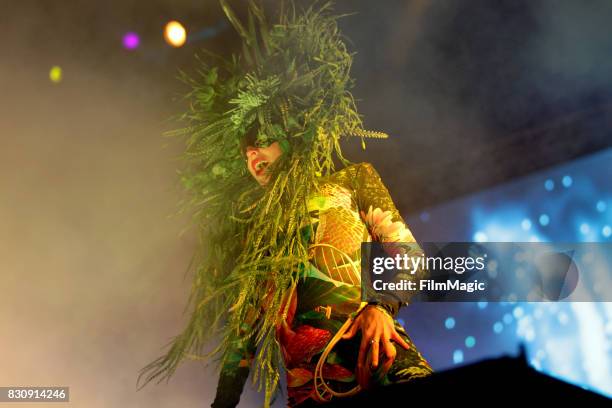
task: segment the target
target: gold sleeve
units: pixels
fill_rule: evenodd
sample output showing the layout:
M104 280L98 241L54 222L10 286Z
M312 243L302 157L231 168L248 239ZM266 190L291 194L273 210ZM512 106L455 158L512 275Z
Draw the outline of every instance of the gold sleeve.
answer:
M388 246L395 253L405 254L409 257L420 257L424 255L423 251L397 209L389 192L375 168L369 163L364 162L357 165L354 173L355 177L356 198L359 211L362 219L366 225L374 241L385 243L408 243ZM428 275L428 271L424 268L420 268L413 274L402 274L401 278L412 280L417 282Z

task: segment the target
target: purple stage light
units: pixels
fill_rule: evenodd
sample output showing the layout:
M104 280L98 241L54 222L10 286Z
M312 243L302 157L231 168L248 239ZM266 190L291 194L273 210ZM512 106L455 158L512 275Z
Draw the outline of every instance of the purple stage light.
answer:
M136 49L139 45L140 41L139 37L136 33L132 32L129 32L124 35L123 40L123 47L129 50L133 50Z

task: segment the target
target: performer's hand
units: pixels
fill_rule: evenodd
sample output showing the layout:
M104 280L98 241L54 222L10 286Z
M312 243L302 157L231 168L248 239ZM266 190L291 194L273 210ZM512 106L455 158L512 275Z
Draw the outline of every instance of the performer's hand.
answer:
M379 352L382 343L382 351L386 357L381 368L385 373L391 366L397 353L395 346L390 341L394 341L407 350L411 348L395 329L393 319L383 311L372 305L368 305L364 309L358 316L352 324L348 331L341 337L344 339L351 339L360 328L362 332L362 337L356 370L357 380L363 389L368 388L372 372L378 368ZM371 349L371 364L368 364L368 349Z

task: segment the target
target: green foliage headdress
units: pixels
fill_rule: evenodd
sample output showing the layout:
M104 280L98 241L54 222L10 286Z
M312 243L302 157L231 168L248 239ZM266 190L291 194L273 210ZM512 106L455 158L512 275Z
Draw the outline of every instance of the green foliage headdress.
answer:
M294 273L308 258L308 233L311 221L305 202L317 185L317 180L334 172L334 155L345 165L350 163L341 154L340 137L348 136L367 137L387 137L384 133L365 131L350 91L353 82L349 74L352 58L343 41L329 3L317 8L311 7L300 13L281 9L277 24L269 25L260 5L250 0L246 26L239 20L225 0L220 1L228 18L241 37L243 45L242 55L218 60L214 67L203 63L197 78L184 78L192 86L190 110L182 117L190 124L176 133L187 137L186 168L181 174L184 184L191 193L190 207L198 224L202 248L194 257L195 277L189 301L193 309L187 328L174 339L168 353L144 367L145 384L156 378L169 378L183 359L202 355L205 344L213 337L220 338L219 345L205 356L219 356L221 365L227 362L230 347L237 342L255 342L258 348L254 363L254 380L265 387L266 406L277 387L282 360L275 334L275 327L286 312L282 305L282 297L297 279ZM268 168L271 174L270 182L262 189L248 173L241 148L247 134L260 146L278 141L284 154ZM245 331L245 323L253 325Z

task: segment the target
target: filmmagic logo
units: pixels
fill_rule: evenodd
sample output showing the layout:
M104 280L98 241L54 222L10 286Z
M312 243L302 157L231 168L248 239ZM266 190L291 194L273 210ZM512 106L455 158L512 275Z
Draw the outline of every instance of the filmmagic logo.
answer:
M416 282L407 280L401 280L398 282L385 282L381 280L374 280L373 285L374 289L378 291L426 291L464 291L470 293L477 291L482 291L486 290L486 284L477 280L469 282L461 282L458 280L450 280L450 279L445 282L438 282L431 280L418 280L418 288Z

